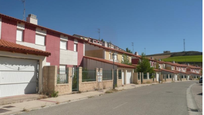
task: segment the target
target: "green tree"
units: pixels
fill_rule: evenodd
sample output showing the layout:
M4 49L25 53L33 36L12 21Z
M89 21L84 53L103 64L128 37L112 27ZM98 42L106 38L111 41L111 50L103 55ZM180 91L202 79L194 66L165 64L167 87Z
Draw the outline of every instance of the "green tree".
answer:
M150 74L154 73L154 71L153 67L150 67L150 64L148 59L146 58L144 53L142 53L141 58L141 60L137 66L135 70L135 71L140 72L146 73L149 72Z
M127 48L126 47L126 52L132 53L132 51Z
M131 65L131 64L127 55L123 54L122 58L123 56L123 60L120 62L123 64Z

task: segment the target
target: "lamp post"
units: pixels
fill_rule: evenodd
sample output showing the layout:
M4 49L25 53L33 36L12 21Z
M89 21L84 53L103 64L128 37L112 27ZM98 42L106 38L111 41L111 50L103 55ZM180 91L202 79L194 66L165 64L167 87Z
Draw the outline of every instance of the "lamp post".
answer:
M114 63L115 53L113 51L112 55L113 61L113 89L115 89L115 77L114 72L115 74L114 67Z

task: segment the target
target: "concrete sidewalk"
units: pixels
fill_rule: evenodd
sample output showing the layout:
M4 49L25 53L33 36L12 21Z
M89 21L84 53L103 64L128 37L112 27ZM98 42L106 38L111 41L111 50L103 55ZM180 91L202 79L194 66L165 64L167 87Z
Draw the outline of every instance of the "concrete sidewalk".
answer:
M191 87L191 91L193 98L194 99L196 104L198 108L198 112L201 112L202 114L202 84L197 82L198 83L196 83Z
M91 98L97 96L99 96L105 94L106 91L110 89L106 89L104 90L98 91L94 91L79 93L75 94L63 95L53 98L49 98L33 100L29 101L18 102L16 103L4 105L0 105L0 114L4 115L9 114L18 114L24 112L26 112L38 109L46 108L51 106L55 106L61 104L70 103L72 102L81 100ZM155 83L151 84L131 84L120 87L115 88L118 90L120 90L131 89L139 87L148 86L155 84L159 84L158 83Z

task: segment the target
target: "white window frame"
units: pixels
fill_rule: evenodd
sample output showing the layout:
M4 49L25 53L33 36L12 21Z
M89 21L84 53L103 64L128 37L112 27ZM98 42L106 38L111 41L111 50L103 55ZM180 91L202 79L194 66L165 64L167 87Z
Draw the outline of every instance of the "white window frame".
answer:
M20 29L17 29L16 34L16 41L23 41L24 30ZM20 35L20 39L19 37ZM20 32L22 33L19 33Z
M77 52L78 52L78 44L76 43L74 43L74 51Z
M60 49L67 50L67 42L68 41L60 40ZM65 47L64 45L65 42Z
M40 45L41 45L45 46L46 36L45 36L41 34L36 34L35 37L35 44ZM37 40L40 38L37 39L37 35L38 36L44 37L43 43L38 42L41 40Z

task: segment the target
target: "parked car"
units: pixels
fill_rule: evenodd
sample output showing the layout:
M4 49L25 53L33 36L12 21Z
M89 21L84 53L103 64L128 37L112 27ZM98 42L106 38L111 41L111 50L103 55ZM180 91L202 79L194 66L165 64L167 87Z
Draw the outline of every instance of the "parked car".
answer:
M202 83L202 76L199 80L199 83Z

